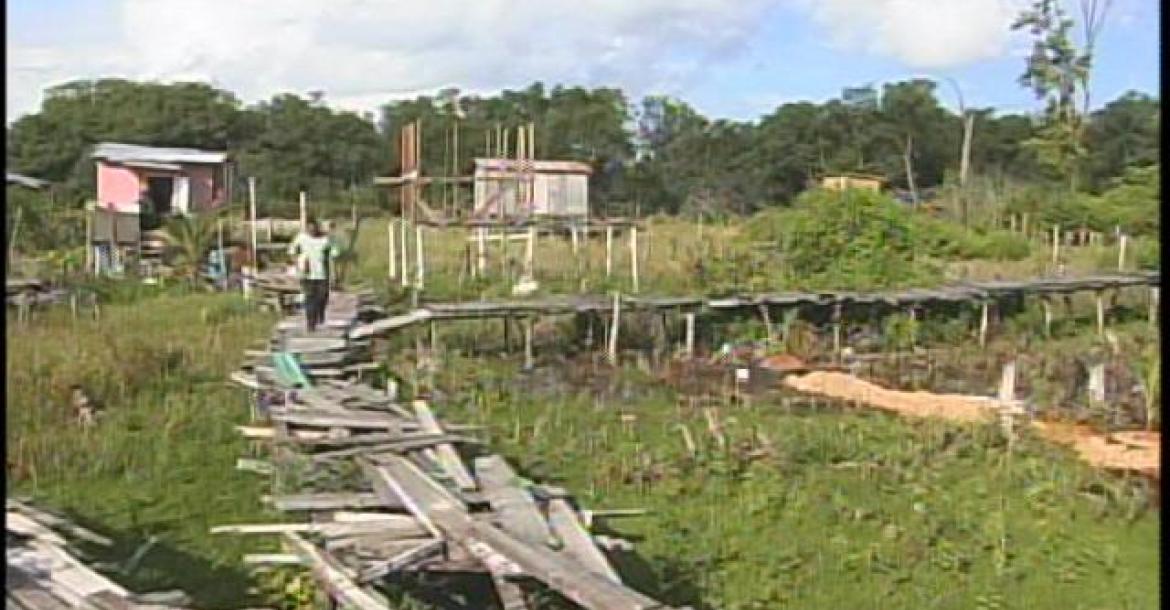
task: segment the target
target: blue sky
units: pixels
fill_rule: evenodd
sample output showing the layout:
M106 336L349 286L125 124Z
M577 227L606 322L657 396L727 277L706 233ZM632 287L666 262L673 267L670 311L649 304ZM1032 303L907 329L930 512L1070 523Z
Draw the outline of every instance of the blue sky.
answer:
M715 118L754 119L787 101L831 99L844 87L916 77L952 78L961 86L968 105L1020 112L1039 108L1031 93L1016 85L1028 42L1006 28L1024 0L697 0L503 0L403 2L364 0L281 0L12 0L8 1L8 121L37 108L43 87L73 79L106 76L159 80L206 79L251 103L279 92L324 90L329 104L356 110L371 110L384 101L455 85L468 92L487 93L533 82L620 86L634 97L655 92L675 95ZM1092 86L1097 106L1132 88L1157 95L1159 88L1159 4L1152 0L1115 0L1100 43ZM954 90L943 81L939 97L954 107ZM1074 14L1076 0L1064 0Z

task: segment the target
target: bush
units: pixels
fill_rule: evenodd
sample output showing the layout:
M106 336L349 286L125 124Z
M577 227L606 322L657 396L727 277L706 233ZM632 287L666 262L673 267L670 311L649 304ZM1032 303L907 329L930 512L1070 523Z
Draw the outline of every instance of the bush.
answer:
M894 287L937 283L942 278L941 267L918 254L924 235L918 233L911 211L886 195L858 190L835 192L817 189L803 194L797 198L792 209L786 212L769 212L758 216L750 226L748 233L753 240L778 242L785 259L783 278L789 283L805 289L875 290Z
M1031 247L1028 241L1021 235L1005 231L994 231L986 235L971 237L971 258L979 258L1000 261L1013 261L1024 260L1030 255Z

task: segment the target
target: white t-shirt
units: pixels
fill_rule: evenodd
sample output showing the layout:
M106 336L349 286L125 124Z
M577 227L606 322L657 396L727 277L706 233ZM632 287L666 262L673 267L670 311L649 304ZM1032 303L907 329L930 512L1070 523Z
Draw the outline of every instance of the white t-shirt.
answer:
M328 280L330 263L338 256L338 251L328 234L317 237L304 233L299 233L289 247L289 255L297 257L297 271L303 279L316 280ZM308 273L304 272L308 266Z

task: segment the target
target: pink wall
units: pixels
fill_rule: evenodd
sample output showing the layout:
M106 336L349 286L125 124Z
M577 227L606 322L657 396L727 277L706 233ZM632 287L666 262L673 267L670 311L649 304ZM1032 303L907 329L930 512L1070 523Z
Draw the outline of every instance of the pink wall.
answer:
M131 208L138 200L142 189L146 187L146 176L161 176L184 175L189 176L190 202L189 210L207 210L213 207L216 172L223 172L223 165L183 165L182 172L174 173L163 171L142 171L120 166L107 164L99 161L97 165L97 184L98 202L103 206L121 210ZM224 205L222 199L217 205ZM220 189L226 188L221 184Z
M134 205L138 200L142 183L138 174L134 169L97 162L97 187L98 203L105 207L112 207L117 210L123 210Z

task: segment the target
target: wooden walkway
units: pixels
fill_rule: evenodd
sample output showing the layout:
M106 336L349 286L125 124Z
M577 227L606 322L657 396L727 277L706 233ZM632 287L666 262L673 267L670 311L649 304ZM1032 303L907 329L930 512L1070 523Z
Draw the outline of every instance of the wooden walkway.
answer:
M607 539L590 534L589 521L565 490L523 481L502 457L485 453L474 438L465 435L471 428L444 423L423 400L404 404L380 390L349 380L353 372L343 370L368 358L368 343L352 336L361 318L378 314L369 297L342 292L331 296L324 330L310 334L303 330L303 318L289 317L278 325L269 352L257 351L232 379L253 390L282 397L269 407L265 424L240 427L241 434L269 446L270 461L240 460L240 467L272 475L273 490L267 501L276 509L307 517L296 523L227 525L212 530L217 533L281 535L284 553L246 556L246 562L258 564L297 564L310 567L318 582L337 603L364 610L389 608L378 587L391 575L426 572L478 573L494 586L502 609L533 607L530 593L536 584L555 591L587 610L643 610L668 607L626 586L601 549ZM272 352L295 353L310 372L312 387L290 388L272 359ZM337 490L341 472L350 472L345 490Z
M1020 296L1046 297L1082 292L1096 292L1132 287L1159 287L1160 275L1157 271L1139 274L1107 275L1066 278L1037 278L1032 280L975 282L932 288L868 293L837 291L813 293L804 292L778 293L711 298L693 296L663 297L621 295L621 309L702 312L743 310L756 311L763 307L786 307L803 306L827 308L854 305L918 306L946 302L984 302ZM579 295L542 298L527 300L475 301L454 303L428 303L412 311L375 320L355 326L350 333L351 338L360 339L382 335L423 322L441 320L477 319L577 313L601 313L613 310L614 298L598 295Z

